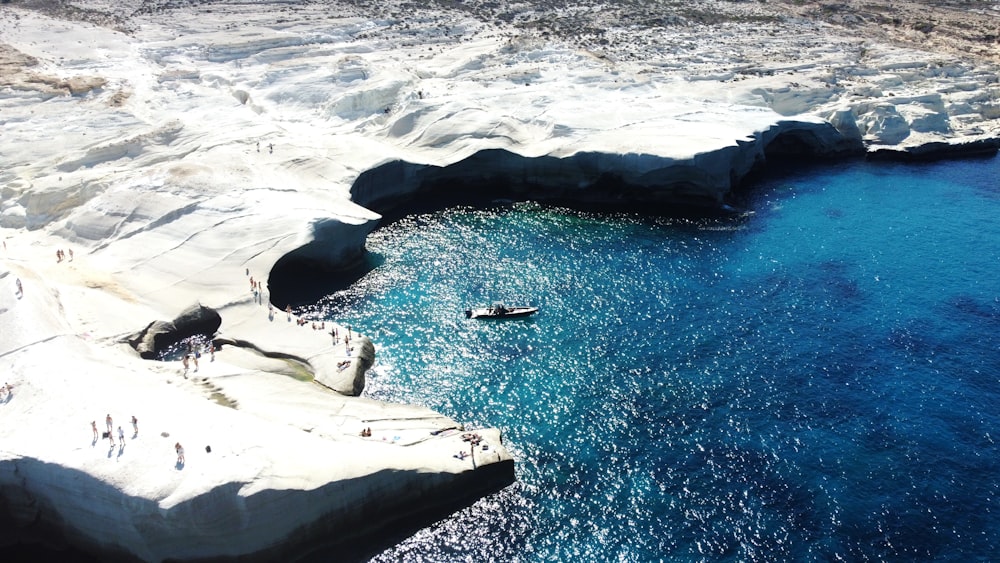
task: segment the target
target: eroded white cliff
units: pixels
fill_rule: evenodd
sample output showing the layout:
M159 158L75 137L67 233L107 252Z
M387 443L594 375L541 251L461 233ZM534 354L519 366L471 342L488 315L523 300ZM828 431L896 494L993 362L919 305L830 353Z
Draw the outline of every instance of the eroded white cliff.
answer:
M581 33L576 42L461 11L372 16L349 5L241 4L168 10L149 2L109 2L103 8L125 32L0 4L0 115L4 148L0 153L0 284L0 360L15 393L0 409L0 489L15 534L50 527L76 546L151 560L247 555L269 558L334 532L347 540L367 541L399 516L411 523L434 512L501 486L511 478L513 463L496 430L481 430L488 447L459 460L468 447L458 422L423 408L375 403L302 381L312 373L342 393L357 392L356 351L286 317L281 301L273 314L249 292L249 277L266 281L286 260L301 259L337 268L357 261L382 205L401 205L435 187L456 182L469 191L495 184L522 194L605 203L623 195L663 203L719 204L744 174L776 155L841 155L864 151L995 149L1000 113L994 63L894 45L803 19L773 17L764 3L703 2L707 11L750 10L711 29L687 17L663 17L640 29L608 21L600 38ZM220 336L252 345L228 346L185 378L178 362L143 362L121 341L155 319L169 319L196 301L221 312ZM125 447L91 437L91 420L102 430L106 413L125 427ZM186 464L176 464L174 443L186 447ZM127 420L138 415L141 429L134 440ZM76 251L74 257L56 261L57 249Z

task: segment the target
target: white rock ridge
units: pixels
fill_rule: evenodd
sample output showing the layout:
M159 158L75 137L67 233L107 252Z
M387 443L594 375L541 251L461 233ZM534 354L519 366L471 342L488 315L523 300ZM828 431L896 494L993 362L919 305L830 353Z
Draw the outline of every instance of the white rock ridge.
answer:
M386 527L418 524L511 482L514 464L496 429L475 430L483 440L470 458L461 423L421 407L385 404L358 397L373 344L359 334L348 344L289 320L281 287L265 290L276 311L253 299L248 278L268 282L285 262L299 259L336 269L357 263L382 212L454 183L456 199L489 185L522 197L574 200L609 206L621 200L720 207L739 180L773 156L947 153L950 149L996 151L1000 111L995 60L891 44L875 36L812 21L772 3L694 2L684 14L649 8L642 26L627 25L588 4L487 14L484 2L421 12L384 2L378 15L344 3L213 3L176 10L137 0L83 5L48 15L0 3L0 239L0 365L14 393L0 401L0 511L2 544L34 538L67 543L97 554L156 561L237 556L263 560L296 555L325 540L368 545ZM184 376L179 362L144 361L123 342L154 320L168 320L196 302L220 312L222 349ZM92 437L91 420L102 430L107 413L125 432L124 446ZM176 463L175 442L185 446L185 464ZM128 420L140 419L136 437Z

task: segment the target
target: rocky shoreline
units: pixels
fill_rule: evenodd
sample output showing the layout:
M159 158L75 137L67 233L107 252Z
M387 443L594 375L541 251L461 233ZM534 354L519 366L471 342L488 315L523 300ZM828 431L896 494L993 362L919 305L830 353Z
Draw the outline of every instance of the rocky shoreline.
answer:
M17 0L0 5L0 97L6 149L0 160L1 282L23 281L25 290L0 296L0 360L16 392L0 409L0 530L0 546L29 541L69 545L102 558L130 560L272 560L332 546L363 559L396 538L514 482L516 464L487 418L467 424L489 445L466 458L465 424L422 407L379 403L360 396L378 344L358 335L348 344L285 318L296 287L312 275L301 264L349 275L364 262L366 237L383 219L431 203L499 197L617 209L725 211L732 193L749 175L776 161L854 158L913 160L996 154L1000 138L995 11L953 3L905 2L884 8L858 2L642 2L622 4L531 2L510 6L487 2L440 3L416 13L404 3L178 3L126 0L89 5ZM174 362L150 362L134 351L151 321L174 318L194 303L218 314L219 358L191 374ZM105 415L140 415L143 432L106 452L88 423ZM250 275L266 281L267 305L246 291ZM187 461L174 463L174 442L188 444ZM54 251L76 248L75 259L53 261Z

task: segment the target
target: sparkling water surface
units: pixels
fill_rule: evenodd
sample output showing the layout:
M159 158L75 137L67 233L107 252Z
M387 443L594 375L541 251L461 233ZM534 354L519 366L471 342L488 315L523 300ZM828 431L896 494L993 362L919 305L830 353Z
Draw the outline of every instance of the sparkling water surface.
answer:
M372 398L425 405L472 427L499 427L516 461L517 483L375 557L379 561L648 561L678 559L716 561L990 560L1000 551L1000 248L1000 158L911 165L860 162L790 170L768 176L749 189L749 216L738 220L702 221L587 214L522 202L487 210L455 209L407 218L370 235L367 247L378 266L358 283L315 304L314 311L372 337L378 353L365 393ZM530 320L467 321L463 311L497 300L542 307Z

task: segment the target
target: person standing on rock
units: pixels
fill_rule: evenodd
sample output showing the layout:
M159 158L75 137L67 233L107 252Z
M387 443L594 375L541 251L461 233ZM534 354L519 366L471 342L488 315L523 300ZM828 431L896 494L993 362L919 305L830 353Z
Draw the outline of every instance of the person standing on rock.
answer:
M92 422L93 437L95 444L98 438L98 430L96 424L96 420Z
M134 432L133 439L137 437L138 433L137 418L133 415L131 418L131 423L133 427Z
M185 463L184 450L180 443L178 441L175 445L175 449L177 456L177 464L182 465Z
M113 429L113 422L112 418L110 414L107 414L106 419L106 423L108 432L110 435Z
M120 442L123 446L125 442L124 437L124 432L121 426L119 426L117 432L118 430L118 436Z

